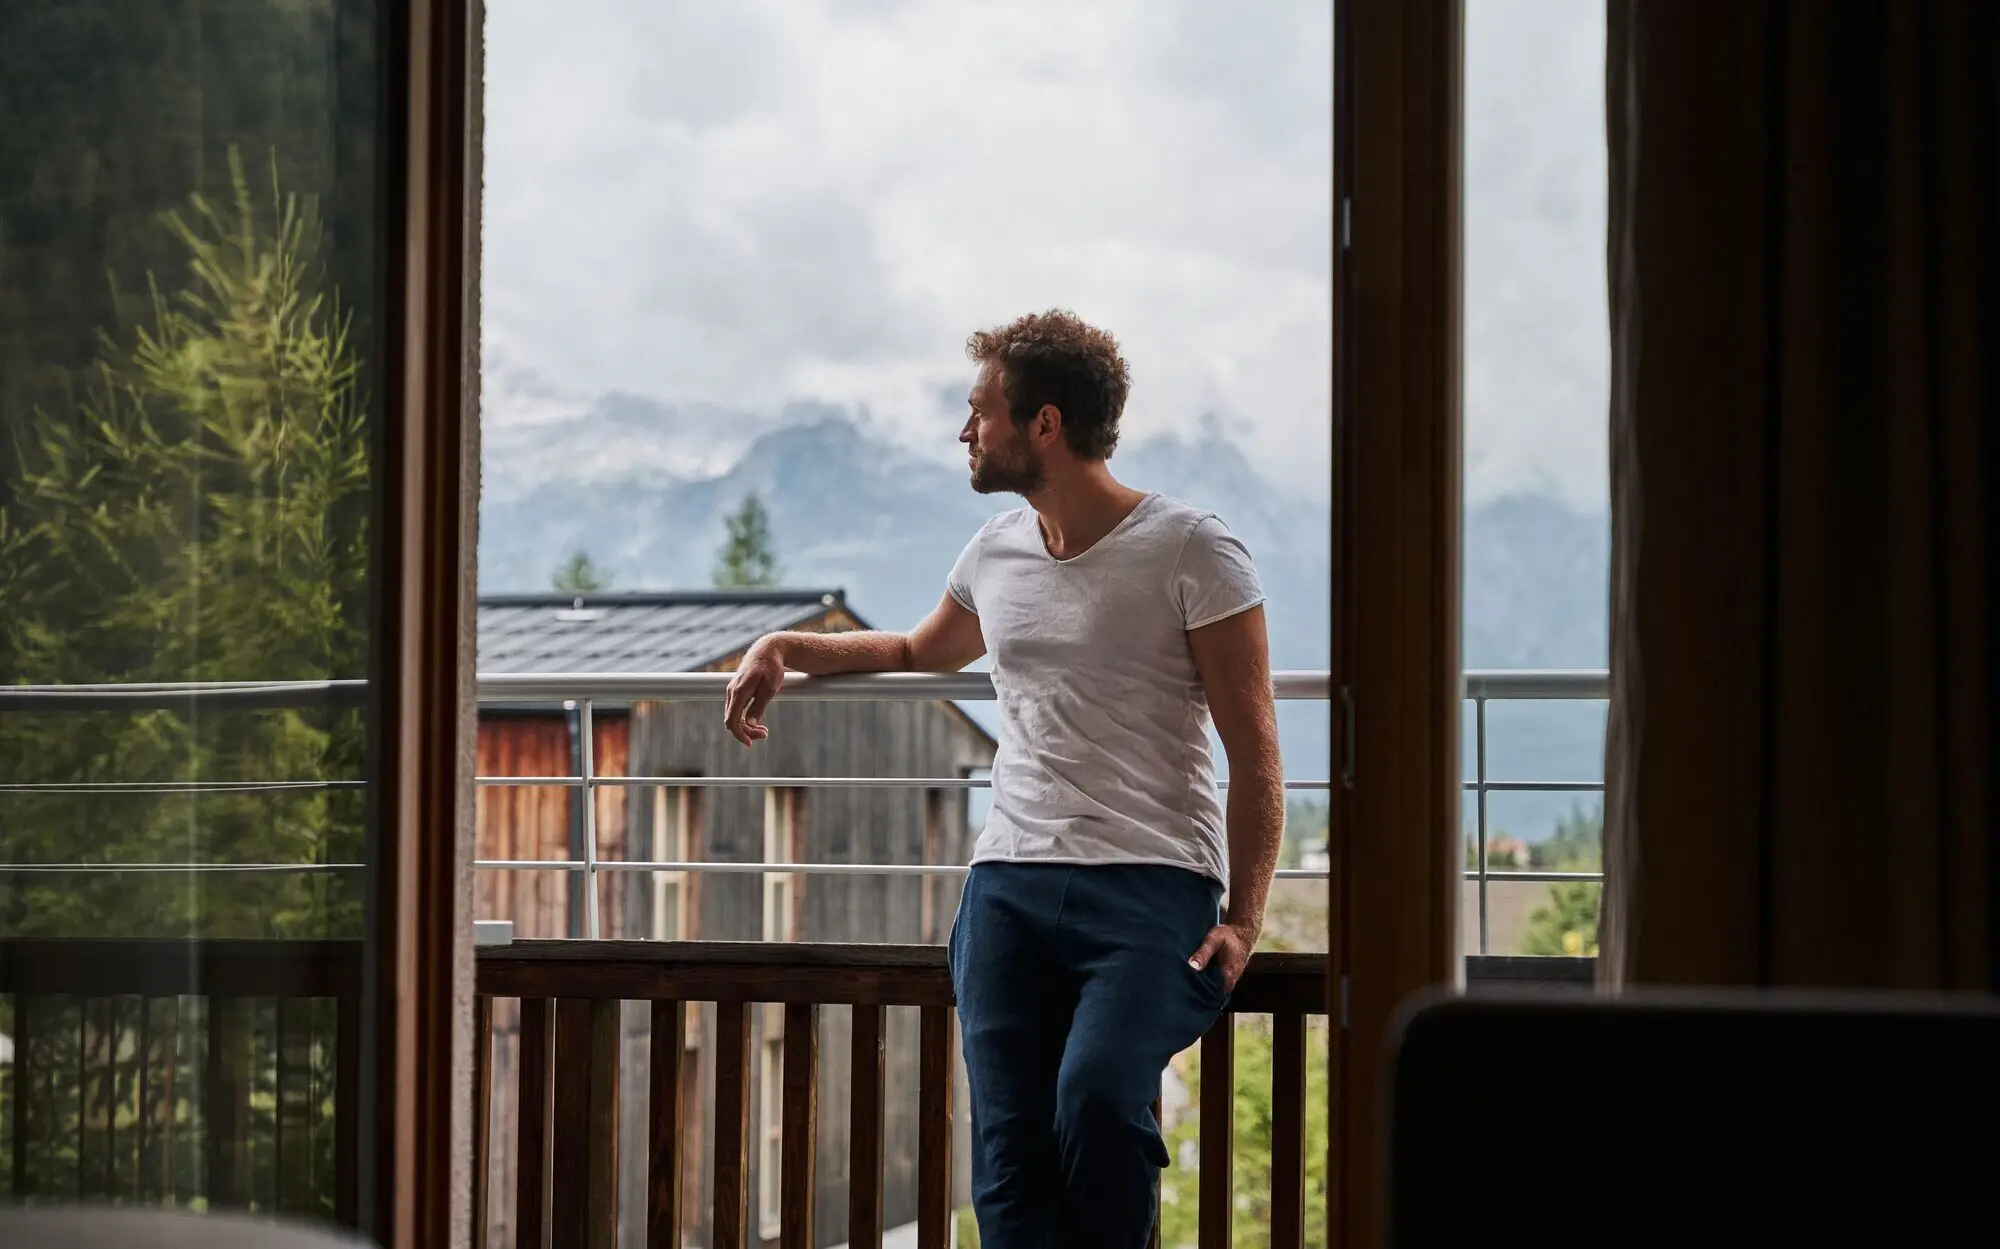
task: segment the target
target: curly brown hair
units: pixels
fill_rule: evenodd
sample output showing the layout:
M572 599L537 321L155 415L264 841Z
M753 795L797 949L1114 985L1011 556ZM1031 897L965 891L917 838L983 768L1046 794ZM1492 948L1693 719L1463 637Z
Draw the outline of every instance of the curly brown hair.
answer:
M1129 369L1112 334L1088 324L1067 310L1053 309L1044 313L1031 313L1001 327L975 332L967 338L966 354L977 363L993 362L1000 367L1002 384L1014 421L1022 425L1046 404L1061 411L1064 438L1073 453L1085 460L1107 460L1118 442L1118 423L1130 389Z

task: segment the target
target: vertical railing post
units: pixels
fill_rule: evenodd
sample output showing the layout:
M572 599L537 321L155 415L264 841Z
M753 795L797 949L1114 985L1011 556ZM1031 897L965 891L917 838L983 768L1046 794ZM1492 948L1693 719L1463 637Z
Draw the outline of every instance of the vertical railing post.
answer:
M646 1242L647 1249L682 1249L682 1181L684 1166L682 1147L683 1122L688 1110L682 1095L682 1075L685 1045L686 1004L678 1000L652 1002L650 1061L649 1189Z
M748 1230L749 1113L751 1075L751 1017L745 1001L726 1001L717 1003L714 1110L713 1199L711 1249L750 1249Z
M951 1006L925 1005L920 1012L917 1191L917 1249L949 1249L951 1233L953 1030L955 1015Z
M785 1249L816 1249L815 1197L817 1180L815 1168L818 1127L818 1073L819 1007L808 1003L792 1003L785 1006L782 1079L781 1196L780 1244Z
M592 699L581 699L579 703L581 782L583 793L583 821L585 933L587 939L596 940L600 938L599 895L597 880L597 826L595 800L597 786L594 765L594 721Z
M884 1229L882 1181L884 1166L885 1115L885 1011L881 1005L854 1005L850 1054L850 1124L849 1249L882 1249Z
M516 1249L547 1249L551 1242L551 1125L553 1109L553 1000L545 998L520 999L520 1022L518 1039L517 1156L515 1240Z
M16 993L14 997L15 1058L12 1072L11 1125L11 1198L18 1204L36 1195L29 1163L29 1145L35 1128L31 1106L37 1059L31 999L26 993Z
M471 1236L474 1249L488 1249L490 1234L490 1172L492 1125L494 1031L493 1026L493 997L479 993L475 998L473 1110L473 1170L471 1178Z
M1296 1011L1279 1011L1272 1016L1272 1097L1273 1115L1270 1140L1271 1202L1269 1243L1272 1249L1305 1249L1306 1016Z
M1477 889L1479 938L1479 951L1482 956L1489 953L1488 887L1489 882L1488 847L1488 798L1486 698L1482 692L1475 699L1476 744L1475 749L1476 787Z
M1200 1081L1198 1115L1198 1177L1197 1232L1199 1249L1229 1249L1233 1245L1234 1177L1235 1015L1224 1012L1200 1041Z

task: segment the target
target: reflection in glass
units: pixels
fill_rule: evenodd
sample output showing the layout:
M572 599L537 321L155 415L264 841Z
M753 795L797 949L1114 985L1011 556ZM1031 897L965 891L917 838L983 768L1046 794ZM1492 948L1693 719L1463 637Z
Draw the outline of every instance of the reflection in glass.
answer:
M0 11L0 522L0 1163L0 1198L251 1208L354 1220L359 1194L355 1114L371 754L366 692L374 627L372 467L379 412L376 4L371 0L199 0L165 7L92 0L17 0Z

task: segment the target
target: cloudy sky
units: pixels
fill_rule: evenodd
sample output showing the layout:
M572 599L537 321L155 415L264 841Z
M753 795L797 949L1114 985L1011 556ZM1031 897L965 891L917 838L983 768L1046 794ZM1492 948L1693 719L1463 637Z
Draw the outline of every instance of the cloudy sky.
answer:
M611 390L767 414L801 398L863 409L875 425L949 457L968 374L961 347L967 331L1050 305L1068 306L1119 334L1136 375L1127 433L1192 432L1209 415L1276 481L1324 492L1330 458L1331 5L1323 0L1013 0L488 0L485 316L489 370L539 402L496 400L493 420L531 420ZM1602 5L1591 0L1472 0L1468 44L1467 291L1468 479L1473 495L1544 488L1591 506L1604 497Z

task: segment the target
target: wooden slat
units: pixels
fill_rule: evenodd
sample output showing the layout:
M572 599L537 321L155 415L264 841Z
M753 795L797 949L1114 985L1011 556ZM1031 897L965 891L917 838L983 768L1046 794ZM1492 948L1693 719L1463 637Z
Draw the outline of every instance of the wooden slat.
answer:
M276 1190L276 1204L279 1212L288 1212L296 1207L286 1205L291 1185L288 1181L287 1164L290 1160L298 1171L297 1160L287 1158L288 1117L287 1087L291 1071L286 1045L287 1037L287 1000L281 997L274 1004L276 1041L274 1047L274 1101L272 1117L273 1168ZM296 1138L292 1143L296 1149Z
M613 1244L616 1226L616 1175L617 1001L557 1000L552 1123L551 1227L555 1246L597 1249Z
M1304 1136L1306 1084L1305 1017L1294 1013L1273 1016L1272 1100L1273 1116L1271 1155L1272 1190L1271 1249L1304 1249Z
M750 1016L744 1001L729 1001L717 1005L713 1249L747 1249L747 1194L751 1048Z
M918 1160L918 1249L949 1249L951 1232L951 1127L953 1080L952 1047L954 1013L946 1006L926 1006L921 1010Z
M682 1096L682 1066L685 1043L686 1013L681 1002L668 1000L652 1003L650 1054L650 1142L647 1231L647 1249L682 1249L682 1158L681 1147L685 1109Z
M84 997L77 1002L78 1024L76 1040L76 1065L77 1127L75 1175L75 1196L80 1203L89 1193L87 1136L90 1113L89 1056L91 1000Z
M785 1007L784 1042L780 1245L785 1249L818 1249L815 1240L815 1159L818 1130L818 1039L819 1008L810 1004L792 1004Z
M162 1085L158 1099L158 1156L156 1196L159 1201L171 1203L180 1197L176 1164L179 1143L177 1110L181 1086L180 1073L185 1020L184 1001L174 996L161 1004L168 1021L163 1025L160 1046Z
M207 1043L204 1059L204 1097L207 1156L207 1196L210 1207L237 1207L247 1203L243 1183L242 1123L238 1115L244 1070L239 1051L243 1035L241 1001L210 995L205 1008Z
M599 1000L589 1004L589 1028L587 1134L582 1151L588 1155L587 1228L584 1249L616 1249L618 1222L618 1160L622 1001Z
M487 1249L490 1235L490 1171L493 1082L493 999L481 996L475 999L474 1058L474 1103L471 1229L474 1249Z
M313 1036L313 1009L310 1000L278 998L276 1005L277 1059L277 1177L279 1210L292 1214L310 1214L314 1203L314 1103L312 1099L311 1057Z
M1234 1015L1224 1014L1200 1042L1200 1061L1198 1246L1202 1249L1232 1249L1234 1126Z
M14 1200L18 1202L36 1194L29 1162L29 1143L33 1138L32 1087L39 1055L35 1040L33 1003L29 995L17 994L14 999L15 1063L13 1070L11 1188Z
M857 1006L853 1008L850 1080L851 1085L849 1219L849 1249L881 1249L884 1232L882 1183L886 1126L884 1089L885 1009L879 1006Z
M520 1002L517 1175L516 1180L516 1249L547 1249L550 1243L550 1130L552 1086L552 1001L543 997Z
M124 1031L123 996L109 999L105 1002L106 1026L104 1046L105 1064L101 1074L101 1104L104 1154L101 1193L109 1201L125 1196L119 1189L117 1170L119 1143L117 1106L121 1066L120 1054Z
M1149 1249L1161 1249L1163 1212L1160 1206L1160 1180L1156 1177L1154 1185L1154 1202L1155 1216L1149 1241ZM1165 1130L1163 1111L1163 1096L1156 1095L1151 1108L1156 1127L1160 1132L1164 1142Z
M335 1107L334 1209L336 1222L351 1227L359 1223L359 1175L361 1159L359 1112L361 1045L361 1002L358 975L343 983L335 995L335 1070L333 1096Z
M153 999L143 996L139 999L136 1026L136 1113L134 1125L136 1141L134 1181L133 1186L135 1199L143 1206L154 1200L154 1189L149 1183L149 1154L153 1145L152 1134L152 1111Z

